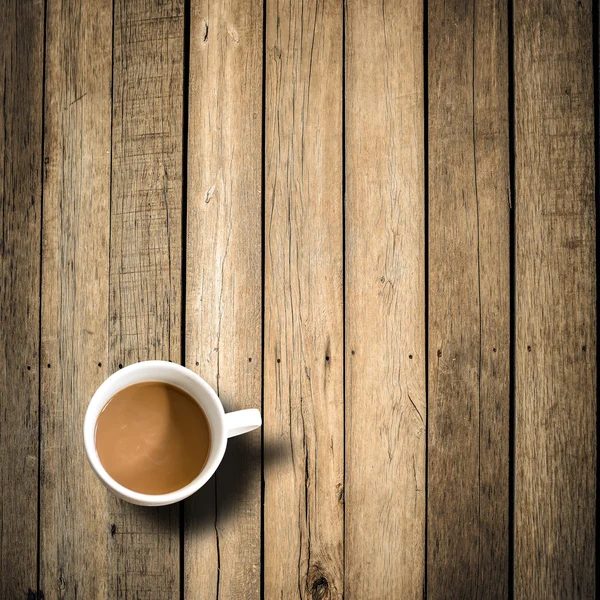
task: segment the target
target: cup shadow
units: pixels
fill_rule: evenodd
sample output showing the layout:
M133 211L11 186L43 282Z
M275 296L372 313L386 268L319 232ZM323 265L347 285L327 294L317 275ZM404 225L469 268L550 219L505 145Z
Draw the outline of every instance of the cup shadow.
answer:
M264 443L264 454L261 448L260 431L230 439L224 459L217 471L206 485L184 503L185 527L186 534L197 535L208 530L213 531L217 519L220 528L226 526L229 521L242 514L246 515L256 513L256 517L260 519L261 503L262 471L261 466L280 464L286 460L286 450L289 455L289 446L282 442Z
M195 535L214 530L217 519L220 527L226 526L229 521L239 515L244 514L246 518L255 511L260 518L261 505L262 465L266 467L284 463L289 456L289 445L282 441L266 441L261 449L261 431L258 431L230 439L223 461L211 479L197 492L186 500L175 505L151 508L129 504L139 524L145 523L150 526L158 521L165 524L174 522L183 507L185 535Z

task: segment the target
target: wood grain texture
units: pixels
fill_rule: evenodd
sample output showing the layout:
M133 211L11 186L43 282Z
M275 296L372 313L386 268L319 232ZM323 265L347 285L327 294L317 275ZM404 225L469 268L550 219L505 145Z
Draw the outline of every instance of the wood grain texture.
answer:
M1 184L0 241L0 592L0 598L20 598L36 590L38 499L38 419L39 397L39 309L42 140L42 97L44 5L37 2L7 1L0 5L0 20L3 24L0 45L0 96L2 103L0 118L0 180Z
M516 262L517 301L516 312L516 495L515 518L515 597L544 598L594 598L595 594L596 407L596 310L595 213L592 2L528 2L515 3L515 28Z
M282 447L279 461L265 464L264 549L264 598L343 598L343 367L342 208L342 5L335 1L267 2L266 26L265 289L264 418L264 445Z
M151 359L181 361L182 255L182 211L183 59L184 12L182 0L173 2L120 0L115 3L114 30L111 238L110 243L110 316L109 363L111 372L132 362ZM173 598L179 594L180 566L179 509L177 505L153 510L135 507L112 497L109 503L110 526L114 528L109 568L114 574L111 597Z
M346 598L419 598L423 597L425 561L425 431L426 409L425 380L425 259L423 52L423 9L420 1L378 4L362 0L348 0L346 30L346 454Z
M47 8L42 267L41 456L40 586L46 600L61 598L108 598L110 575L107 571L107 555L111 542L110 527L106 519L106 492L87 464L82 437L84 415L90 398L108 374L108 266L109 262L111 85L112 5L110 1L83 4L69 0L48 0Z
M186 320L186 366L200 374L217 392L227 411L261 406L262 312L262 209L261 186L263 15L262 2L235 0L218 3L203 0L191 2L189 119ZM224 460L214 478L185 504L185 597L191 599L223 598L247 600L260 598L261 548L261 431L230 440Z
M507 598L508 594L508 544L510 303L510 186L509 182L507 6L505 0L488 0L481 3L429 2L429 367L428 566L427 597Z

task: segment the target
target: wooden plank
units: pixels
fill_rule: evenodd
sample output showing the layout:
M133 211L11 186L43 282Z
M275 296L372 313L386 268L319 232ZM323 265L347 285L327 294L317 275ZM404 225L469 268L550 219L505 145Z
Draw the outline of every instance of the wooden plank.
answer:
M0 222L0 524L0 598L24 598L37 587L38 457L39 359L39 309L42 140L42 101L44 8L42 3L22 3L14 0L3 2L0 7L0 20L3 24L3 34L0 43L0 96L3 108L0 118L0 180L2 184Z
M186 320L186 366L200 374L217 391L227 411L261 406L262 310L261 240L262 232L262 202L261 195L263 3L257 0L218 3L198 0L191 5L189 119ZM184 596L188 598L260 598L261 561L261 432L256 432L230 440L224 461L210 483L187 502L185 508Z
M112 38L112 1L82 4L71 0L48 0L47 12L44 165L44 199L42 261L41 459L40 587L46 598L108 598L107 554L111 543L110 527L106 518L106 492L88 466L83 447L82 426L87 405L94 392L108 374L108 289L110 185L110 101Z
M592 1L573 2L561 1L540 3L533 1L515 3L515 92L516 200L516 421L515 597L548 598L595 598L596 407L596 304L593 51L592 30Z
M151 359L181 361L182 256L181 189L182 163L183 51L184 17L183 0L169 3L121 0L115 3L114 25L112 188L110 256L110 316L109 363L111 372L132 362ZM113 536L109 567L115 578L112 596L155 598L173 598L179 594L180 566L179 509L177 505L149 511L132 506L111 497L109 508L111 526L117 533Z
M458 1L429 3L429 321L428 578L427 585L428 597L506 598L508 594L508 500L510 336L510 186L509 182L507 6L505 0L488 0L475 4Z
M264 590L266 598L343 598L343 333L342 224L342 5L338 1L267 2L266 26L265 289L264 414L264 448L280 447L279 461L265 462L264 537Z
M479 444L479 462L480 468L478 581L476 589L480 599L507 598L509 594L509 543L510 369L510 215L512 207L510 188L509 127L508 14L507 0L486 0L475 4L474 25L475 34L473 67L476 188L479 212L479 281L481 316L481 348L479 425L483 442Z
M425 544L425 431L426 409L425 380L424 127L423 70L423 2L377 4L363 0L347 1L346 82L346 483L346 595L350 598L421 598L424 590Z

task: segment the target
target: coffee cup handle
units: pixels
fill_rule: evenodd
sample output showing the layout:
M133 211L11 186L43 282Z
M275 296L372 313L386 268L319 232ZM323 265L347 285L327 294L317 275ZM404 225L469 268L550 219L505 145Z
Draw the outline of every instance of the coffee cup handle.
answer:
M224 414L225 418L226 434L228 438L240 435L251 431L261 426L262 424L262 420L260 412L258 409L246 409Z

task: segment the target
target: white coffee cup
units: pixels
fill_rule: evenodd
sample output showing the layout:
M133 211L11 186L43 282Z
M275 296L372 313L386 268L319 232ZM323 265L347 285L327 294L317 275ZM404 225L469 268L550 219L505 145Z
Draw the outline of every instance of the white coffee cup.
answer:
M256 409L249 409L226 413L220 400L214 390L199 376L185 367L165 361L145 361L128 366L116 372L103 382L92 398L87 410L84 425L84 444L89 461L95 473L103 484L121 499L143 506L159 506L171 504L185 499L202 487L215 472L222 460L226 449L227 439L253 430L261 426L262 422L260 412ZM125 388L134 384L154 381L167 383L178 387L188 393L202 408L208 420L211 433L211 444L208 458L200 474L191 482L179 490L164 494L152 495L132 491L115 481L104 468L99 458L95 442L96 422L103 408L116 393Z

